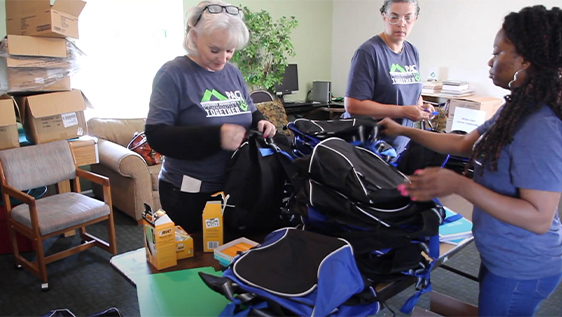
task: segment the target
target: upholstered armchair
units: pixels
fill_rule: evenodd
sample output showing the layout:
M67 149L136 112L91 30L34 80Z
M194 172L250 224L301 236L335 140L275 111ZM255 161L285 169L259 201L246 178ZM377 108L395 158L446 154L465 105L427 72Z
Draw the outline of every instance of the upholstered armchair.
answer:
M122 119L92 118L87 122L89 134L98 138L99 164L91 165L91 171L109 177L111 184L111 191L114 207L132 217L140 224L142 219L142 213L144 209L143 203L149 204L153 210L157 210L161 207L158 190L158 175L162 164L148 166L142 156L128 149L127 146L136 132L144 131L145 125L145 119ZM101 188L93 183L93 192L96 197L101 197L102 193Z

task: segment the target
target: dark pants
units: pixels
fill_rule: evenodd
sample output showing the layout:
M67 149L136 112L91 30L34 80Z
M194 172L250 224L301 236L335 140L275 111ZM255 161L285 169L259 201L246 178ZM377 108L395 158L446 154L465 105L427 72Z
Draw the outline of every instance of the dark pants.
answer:
M202 228L202 213L207 201L211 198L211 193L188 193L180 191L180 189L167 182L160 180L159 183L159 192L162 209L166 212L174 223L180 226L189 233L201 232Z

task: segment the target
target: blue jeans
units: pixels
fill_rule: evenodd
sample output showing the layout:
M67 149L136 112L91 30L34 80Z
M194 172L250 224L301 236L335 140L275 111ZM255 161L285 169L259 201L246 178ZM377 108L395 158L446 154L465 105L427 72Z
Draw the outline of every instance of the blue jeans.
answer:
M533 316L539 308L539 304L551 294L556 288L562 279L562 273L553 276L532 280L518 280L501 277L492 273L483 265L481 265L479 275L479 316Z

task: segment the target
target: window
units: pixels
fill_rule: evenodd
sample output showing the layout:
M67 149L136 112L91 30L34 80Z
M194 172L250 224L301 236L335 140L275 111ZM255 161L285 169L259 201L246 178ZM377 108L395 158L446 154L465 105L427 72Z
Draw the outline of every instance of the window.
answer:
M73 88L81 89L94 108L86 111L87 118L94 117L123 118L139 118L147 115L153 77L157 71L165 62L185 53L183 49L183 40L184 30L182 1L172 0L97 0L88 2L79 18L80 38L74 42L86 55L79 59L80 70L70 78Z

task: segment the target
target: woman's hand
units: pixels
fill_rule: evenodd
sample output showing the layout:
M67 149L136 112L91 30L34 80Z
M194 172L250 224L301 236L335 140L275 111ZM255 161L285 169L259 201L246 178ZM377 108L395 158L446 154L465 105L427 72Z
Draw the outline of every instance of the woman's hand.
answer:
M395 137L402 134L403 127L391 118L385 118L378 123L379 132L390 137Z
M430 115L431 117L431 112L427 112L424 107L426 106L424 105L412 105L410 106L402 106L400 107L402 111L402 117L405 118L409 119L413 121L419 121L429 119Z
M410 196L413 201L428 201L436 197L446 196L453 193L456 193L458 188L470 180L467 178L450 170L437 167L431 167L421 170L417 170L414 174L409 177L410 183L401 184L397 188L403 196Z
M276 132L276 127L270 122L266 120L260 120L257 125L257 127L258 131L263 133L263 137L265 138L269 138L274 136Z
M223 124L221 127L221 146L224 150L233 151L237 149L241 144L245 137L246 133L246 129L242 126L235 124Z
M434 106L428 103L423 103L422 107L424 110L426 112L430 114L429 117L431 120L434 116L433 113L436 112Z

